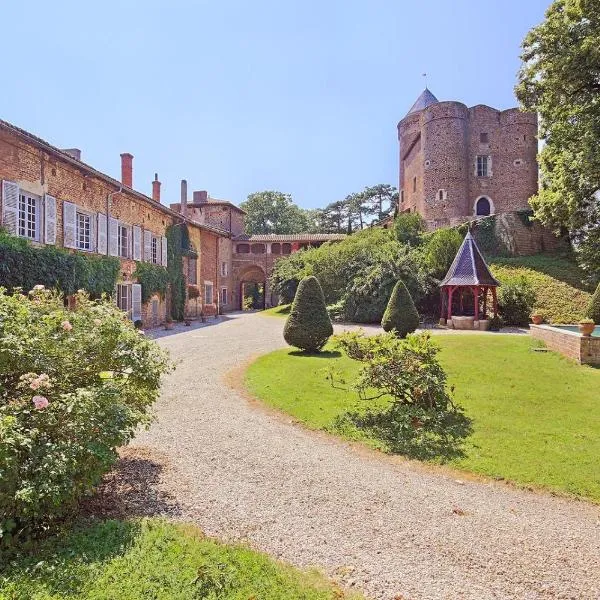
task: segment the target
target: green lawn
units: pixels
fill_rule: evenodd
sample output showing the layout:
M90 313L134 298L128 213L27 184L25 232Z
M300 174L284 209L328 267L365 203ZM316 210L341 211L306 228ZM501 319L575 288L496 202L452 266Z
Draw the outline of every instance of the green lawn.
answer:
M266 316L282 317L287 318L290 312L291 308L291 304L284 304L286 305L281 305L264 310L259 314Z
M0 565L0 600L140 600L144 599L169 600L250 600L338 600L344 597L339 590L317 573L301 572L242 546L225 545L204 537L194 526L176 525L157 520L121 521L112 520L82 527L60 537L48 539L29 556Z
M441 348L440 359L448 373L450 384L455 385L455 398L473 421L473 432L466 442L466 456L450 461L455 467L528 486L538 486L575 495L600 502L600 370L577 365L554 353L538 353L531 349L537 345L529 336L487 335L467 335L435 335ZM339 369L350 384L359 367L358 363L332 352L320 356L304 356L285 348L259 358L247 371L246 384L252 393L269 405L289 413L312 428L332 431L347 438L361 440L371 446L385 450L383 443L348 425L341 430L335 425L335 419L350 410L365 409L355 392L332 387L327 373L333 367Z

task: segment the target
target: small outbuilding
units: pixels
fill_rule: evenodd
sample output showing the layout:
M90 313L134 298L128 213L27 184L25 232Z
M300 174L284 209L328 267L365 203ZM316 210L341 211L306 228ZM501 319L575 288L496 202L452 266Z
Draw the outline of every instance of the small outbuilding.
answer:
M492 275L470 231L466 235L446 276L440 284L441 290L441 314L440 323L459 329L487 329L489 325L488 314L488 299L491 294L491 299L493 315L497 317L497 288L500 284Z

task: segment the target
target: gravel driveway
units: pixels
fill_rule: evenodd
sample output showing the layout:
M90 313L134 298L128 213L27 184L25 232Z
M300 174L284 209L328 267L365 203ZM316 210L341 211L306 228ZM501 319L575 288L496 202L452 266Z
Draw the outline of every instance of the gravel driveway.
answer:
M283 319L251 314L230 316L221 323L162 337L159 341L180 362L175 373L169 377L157 407L158 421L134 440L131 450L168 458L159 479L157 493L170 493L177 499L177 518L194 521L208 534L227 540L240 540L301 567L318 566L343 584L363 590L369 597L390 599L475 599L600 598L600 507L515 489L502 484L461 481L458 476L375 455L319 433L309 432L285 419L253 405L226 383L225 374L254 356L282 346Z

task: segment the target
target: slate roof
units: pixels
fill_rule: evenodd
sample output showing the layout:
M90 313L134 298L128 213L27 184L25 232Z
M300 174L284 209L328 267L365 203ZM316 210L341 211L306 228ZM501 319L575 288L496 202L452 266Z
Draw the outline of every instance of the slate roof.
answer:
M440 284L440 286L474 286L478 285L491 286L495 287L500 285L498 281L493 277L470 232L467 233L446 276Z
M321 242L341 240L347 238L346 234L266 234L262 235L251 235L253 236L243 235L238 236L234 239L237 241L262 242Z
M439 102L433 93L427 88L425 88L408 112L406 116L420 111L426 108L431 105Z

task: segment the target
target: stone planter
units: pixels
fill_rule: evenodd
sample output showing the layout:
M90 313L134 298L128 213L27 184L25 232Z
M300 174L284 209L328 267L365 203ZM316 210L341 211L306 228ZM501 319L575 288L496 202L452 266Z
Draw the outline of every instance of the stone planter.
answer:
M584 322L578 324L578 328L581 335L586 336L591 336L595 329L595 324L593 323L588 323Z
M452 316L452 322L454 329L459 330L474 330L474 316Z
M542 324L543 320L543 318L541 315L535 314L531 316L532 323L536 325L538 325Z
M171 321L167 321L166 323L165 321L164 329L167 330L172 330L174 326L173 322Z
M490 323L489 319L483 319L478 321L479 324L478 329L482 331L488 331L489 329Z

